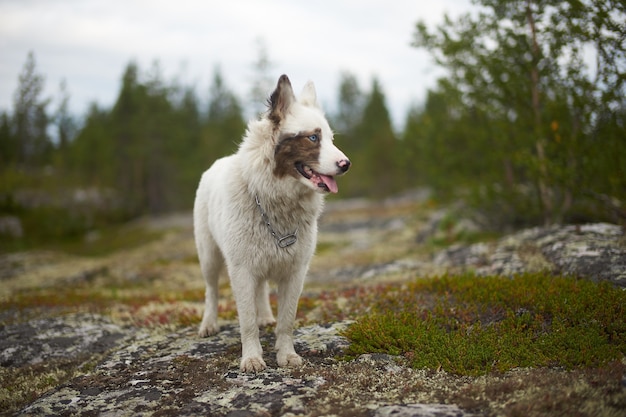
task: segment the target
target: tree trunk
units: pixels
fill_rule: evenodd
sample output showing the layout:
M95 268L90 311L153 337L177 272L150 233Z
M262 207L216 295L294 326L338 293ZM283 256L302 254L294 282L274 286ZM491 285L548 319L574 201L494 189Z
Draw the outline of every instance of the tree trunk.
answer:
M535 147L537 154L539 169L538 187L543 210L544 221L547 225L552 222L553 210L553 204L549 187L545 184L548 177L547 159L545 153L545 140L542 133L541 118L538 63L540 58L540 53L537 41L535 22L531 6L534 0L527 0L527 17L531 34L532 46L531 44L533 58L530 72L531 86L532 105L534 116Z

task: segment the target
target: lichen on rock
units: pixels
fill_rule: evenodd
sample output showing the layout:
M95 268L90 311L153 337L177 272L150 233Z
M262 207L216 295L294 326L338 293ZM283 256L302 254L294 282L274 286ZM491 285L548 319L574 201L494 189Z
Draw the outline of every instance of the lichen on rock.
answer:
M546 271L557 274L577 276L599 281L609 281L621 287L626 287L626 248L624 232L620 226L603 223L599 224L540 227L524 230L490 243L478 243L471 245L455 245L436 254L434 258L434 264L452 269L472 270L479 275L510 275L526 272Z

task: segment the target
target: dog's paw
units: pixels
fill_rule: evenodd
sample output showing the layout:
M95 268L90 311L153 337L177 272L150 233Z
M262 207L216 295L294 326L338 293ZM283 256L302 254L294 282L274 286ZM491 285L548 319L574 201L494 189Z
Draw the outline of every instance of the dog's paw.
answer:
M293 353L281 354L280 351L277 355L277 362L280 367L300 367L303 363L303 359L297 353Z
M242 358L240 366L240 370L247 373L256 372L260 372L266 368L266 364L261 357L251 357L247 358Z
M199 329L197 334L201 337L208 337L217 333L218 333L219 329L220 328L216 325L206 325L202 324Z

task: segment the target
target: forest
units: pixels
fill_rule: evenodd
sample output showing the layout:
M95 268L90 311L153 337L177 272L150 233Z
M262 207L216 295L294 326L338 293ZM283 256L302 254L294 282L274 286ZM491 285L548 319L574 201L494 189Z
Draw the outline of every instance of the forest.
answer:
M375 78L364 88L350 71L341 73L335 113L328 115L341 147L354 163L351 172L341 179L341 197L380 198L420 187L429 188L437 201L461 201L484 214L496 228L543 224L601 221L626 224L626 2L599 0L544 1L540 0L478 0L475 12L453 19L447 17L434 29L417 20L412 35L412 48L425 48L446 72L424 102L411 108L400 132L392 126L383 85ZM199 176L216 159L235 151L246 127L242 101L227 85L228 76L215 67L208 97L203 97L194 87L164 80L157 65L146 70L132 61L122 70L118 97L110 109L93 103L80 119L70 113L68 86L63 85L57 99L43 96L44 78L33 51L28 54L17 81L12 110L0 113L0 241L0 250L84 235L89 231L141 217L191 209Z

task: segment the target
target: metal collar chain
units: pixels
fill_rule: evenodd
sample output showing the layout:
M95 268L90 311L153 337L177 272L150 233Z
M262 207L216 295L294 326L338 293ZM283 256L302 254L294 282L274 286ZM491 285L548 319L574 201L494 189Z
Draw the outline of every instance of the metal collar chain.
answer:
M258 208L260 212L261 216L269 231L272 236L275 240L278 247L283 248L293 245L297 240L297 235L298 229L293 233L281 236L273 229L271 225L268 217L266 213L263 209L261 205L257 195L255 195L255 201Z

